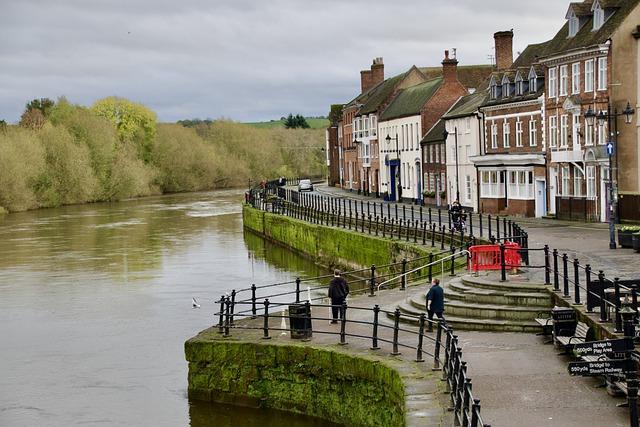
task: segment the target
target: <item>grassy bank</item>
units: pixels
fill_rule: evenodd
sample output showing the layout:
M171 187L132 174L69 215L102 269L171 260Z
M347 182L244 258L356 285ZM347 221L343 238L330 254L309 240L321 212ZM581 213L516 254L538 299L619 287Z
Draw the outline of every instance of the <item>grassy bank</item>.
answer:
M98 103L90 108L70 104L64 100L58 101L42 122L30 122L0 130L0 211L16 211L98 201L110 201L162 193L194 191L243 186L251 179L271 178L275 176L315 176L324 174L324 132L318 129L298 130L276 129L261 129L228 121L216 121L189 129L177 124L157 124L153 112L140 105L109 98L110 103ZM129 118L120 108L133 104ZM116 115L108 108L116 104Z

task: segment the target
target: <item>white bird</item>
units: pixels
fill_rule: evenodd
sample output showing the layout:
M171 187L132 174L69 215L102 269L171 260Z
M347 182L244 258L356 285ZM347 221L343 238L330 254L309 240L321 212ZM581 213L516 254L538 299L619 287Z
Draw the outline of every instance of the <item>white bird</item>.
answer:
M195 298L192 298L192 308L197 309L195 308L200 308L200 304L198 304Z

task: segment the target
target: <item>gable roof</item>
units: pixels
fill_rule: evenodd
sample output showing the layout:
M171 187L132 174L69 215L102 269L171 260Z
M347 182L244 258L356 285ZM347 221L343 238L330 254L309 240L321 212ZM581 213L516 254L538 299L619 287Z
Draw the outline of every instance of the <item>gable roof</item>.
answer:
M512 65L511 69L512 68L528 67L538 61L538 58L544 54L546 48L550 41L540 43L528 45L520 55L516 59Z
M466 88L475 88L477 89L486 88L487 77L490 75L493 70L493 66L489 64L485 64L481 65L475 65L457 66L457 77L461 84ZM420 71L425 75L428 80L436 77L442 76L442 67L419 67Z
M384 121L402 117L410 116L419 114L424 105L430 100L442 83L442 76L401 90L395 98L384 111L378 121Z
M368 114L377 111L380 106L392 95L396 87L410 71L406 72L387 79L370 89L363 100L361 109L359 110L358 114Z
M445 141L444 133L445 127L445 122L443 119L439 119L434 126L430 129L422 140L420 144L426 144L430 143L443 142Z
M627 0L623 1L617 0L599 0L600 5L604 8L618 8L603 24L597 31L592 31L592 27L593 17L591 11L586 22L573 37L568 37L569 25L567 21L563 26L553 38L547 42L540 56L550 56L572 50L598 45L604 43L617 29L622 22L633 10L638 4L640 0ZM588 5L590 10L593 1L588 0L575 7L581 11Z
M460 98L448 112L442 117L445 119L452 119L466 116L474 114L478 108L480 106L486 101L489 95L485 89Z

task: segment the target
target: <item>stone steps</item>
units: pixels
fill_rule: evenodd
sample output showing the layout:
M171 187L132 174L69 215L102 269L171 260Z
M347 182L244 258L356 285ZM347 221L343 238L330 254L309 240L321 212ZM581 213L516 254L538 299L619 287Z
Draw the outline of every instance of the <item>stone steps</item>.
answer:
M477 276L471 275L466 275L461 277L462 284L470 287L482 289L494 290L506 292L525 292L546 293L546 286L543 284L531 283L523 279L517 280L518 278L514 276L510 276L508 282L499 282L497 274L495 278L489 275L481 275Z
M457 279L445 285L447 299L483 304L484 303L489 304L512 305L521 306L538 307L542 309L549 307L550 303L549 295L547 293L533 292L525 292L476 288L465 284L459 279Z

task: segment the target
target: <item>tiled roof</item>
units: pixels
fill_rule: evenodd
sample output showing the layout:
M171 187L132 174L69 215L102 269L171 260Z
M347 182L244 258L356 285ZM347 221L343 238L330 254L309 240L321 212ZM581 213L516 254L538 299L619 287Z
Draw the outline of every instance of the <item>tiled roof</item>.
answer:
M385 80L370 90L366 100L364 100L363 105L358 114L369 114L374 112L392 95L395 88L402 80L408 72L406 72Z
M378 120L382 121L419 114L424 105L426 104L440 86L443 78L439 77L427 81L423 83L406 88L401 91L384 111Z
M522 67L529 66L536 62L540 56L544 53L545 49L550 41L548 41L541 43L528 45L522 53L518 57L513 63L512 68L517 68Z
M588 16L592 14L591 9L593 2L591 1L585 1L583 2L576 2L570 3L569 8L570 9L574 11L575 15L579 17Z
M443 135L445 128L445 120L439 119L437 123L430 129L420 143L425 143L444 142L445 139Z
M446 119L451 119L455 118L462 117L473 114L477 109L481 105L485 102L488 97L488 94L486 90L482 90L463 97L442 117Z
M596 31L592 31L592 16L587 20L574 37L568 38L568 23L566 23L554 37L548 42L540 56L549 56L576 49L588 47L604 43L616 30L622 22L638 4L640 0L610 1L600 0L601 6L605 8L618 8L604 23L600 29Z
M492 65L469 65L465 66L457 66L457 73L458 79L461 83L461 84L467 88L474 88L478 89L485 88L486 86L487 77L494 69ZM429 79L442 76L442 67L419 67L420 71Z

